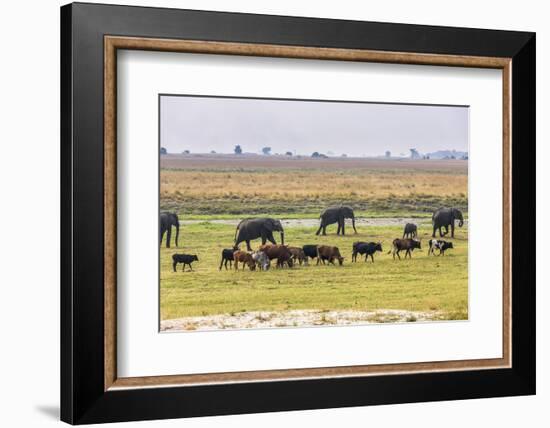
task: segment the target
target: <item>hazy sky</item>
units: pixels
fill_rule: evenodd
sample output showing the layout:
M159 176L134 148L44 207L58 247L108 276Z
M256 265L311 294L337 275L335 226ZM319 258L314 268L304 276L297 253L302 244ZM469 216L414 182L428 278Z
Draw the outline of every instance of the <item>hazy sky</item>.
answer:
M345 153L349 156L373 156L382 155L389 149L393 155L408 154L411 147L422 153L448 149L468 151L468 107L462 107L303 101L264 100L229 98L213 98L178 96L161 96L161 145L171 153L180 153L185 150L195 153L209 153L212 149L219 153L232 153L235 145L240 144L244 152L260 153L262 147L268 146L272 148L272 153L284 153L288 151L298 154L310 154L315 151L322 153L332 152L337 155Z

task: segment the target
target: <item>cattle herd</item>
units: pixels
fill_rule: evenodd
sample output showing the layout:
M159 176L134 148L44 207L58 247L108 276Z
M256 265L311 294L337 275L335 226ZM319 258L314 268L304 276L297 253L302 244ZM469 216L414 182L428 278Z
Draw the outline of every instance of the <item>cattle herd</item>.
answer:
M310 265L310 260L316 259L316 265L324 264L335 265L335 260L341 266L345 260L337 246L307 244L300 247L276 243L272 233L273 229L280 231L283 240L283 231L279 221L267 218L261 219L249 219L241 221L237 227L234 244L231 248L222 249L219 270L233 268L237 271L240 265L244 271L247 266L251 271L257 269L265 271L269 269L274 259L276 268L291 268L297 264L306 266ZM412 258L412 252L416 249L421 249L421 243L417 236L417 225L408 222L404 228L403 237L394 239L392 243L392 247L388 253L393 255L393 259L401 259L400 253L404 251L404 258ZM451 226L452 236L454 238L454 217L451 224L436 224L436 215L441 209L432 215L432 222L434 226L432 238L428 242L428 255L435 255L435 249L439 255L444 256L446 251L453 248L453 243L439 239L435 239L435 232L438 227L441 237L448 233L448 226ZM382 244L378 242L354 242L351 251L351 262L357 262L357 255L365 256L365 263L369 258L373 264L375 252L383 252ZM184 272L187 265L192 272L192 263L199 260L195 254L172 254L173 268L175 273L178 264L182 264ZM250 223L258 230L257 235L247 235L243 239L239 238L245 226L250 228ZM250 239L262 238L262 243L257 250L252 250L250 246ZM344 234L343 218L334 222L338 222L339 228ZM246 240L247 250L241 250L238 244ZM462 213L460 215L460 226L462 226ZM265 229L261 229L265 224L269 226ZM441 232L441 227L445 228L445 233ZM321 214L321 221L325 221ZM326 227L326 223L321 225ZM269 240L270 244L265 243Z

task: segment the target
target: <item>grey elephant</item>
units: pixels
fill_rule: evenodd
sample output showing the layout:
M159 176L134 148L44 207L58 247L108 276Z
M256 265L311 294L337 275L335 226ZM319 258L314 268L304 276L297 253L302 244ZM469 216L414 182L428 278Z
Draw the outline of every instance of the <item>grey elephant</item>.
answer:
M320 216L321 221L318 231L317 229L316 235L320 235L321 229L324 235L326 235L326 227L331 224L338 223L337 235L341 233L345 236L345 218L352 218L352 225L356 234L357 232L355 225L355 219L354 212L352 208L348 206L334 206L326 209L322 212Z
M276 242L273 236L274 231L280 232L281 240L281 244L284 245L284 231L280 221L272 218L251 218L242 220L237 226L235 234L235 246L238 246L242 242L246 242L247 250L251 252L250 241L258 238L262 238L262 245L266 244L267 239L276 246Z
M159 219L160 227L160 244L162 244L162 240L166 232L166 248L170 248L172 227L175 226L176 228L175 245L178 246L179 230L180 226L179 221L177 214L168 212L164 212L160 214L160 221Z
M454 238L455 219L459 221L458 226L461 227L463 226L463 217L462 213L459 209L453 208L440 208L434 212L432 218L433 230L432 237L435 237L436 230L439 230L440 237L442 237L448 233L448 227L451 226L451 237ZM443 234L441 228L444 227L445 231Z

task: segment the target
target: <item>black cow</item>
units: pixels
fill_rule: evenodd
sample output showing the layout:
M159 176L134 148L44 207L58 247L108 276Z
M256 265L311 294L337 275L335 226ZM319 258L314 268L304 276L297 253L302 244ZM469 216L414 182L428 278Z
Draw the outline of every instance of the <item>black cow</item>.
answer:
M182 254L175 254L172 256L173 262L173 268L174 272L177 272L176 268L178 263L182 263L183 267L182 271L185 271L185 265L189 265L190 270L192 271L192 267L191 265L193 261L197 261L199 260L197 256L196 255Z
M430 253L435 255L434 250L437 249L439 250L439 255L443 255L444 256L446 250L455 248L453 247L453 242L448 242L443 240L430 239L429 241L429 245L428 256Z
M373 242L366 243L362 242L357 242L353 244L352 253L352 261L355 262L357 261L357 254L365 255L365 262L367 261L369 256L374 264L373 254L377 251L382 252L382 247L380 242L377 243Z
M230 270L232 267L232 263L234 259L233 253L239 248L233 248L231 249L224 249L222 250L220 266L219 265L219 270L223 269L222 268L222 265L224 265L226 270L227 270L227 264L229 263Z
M302 248L304 252L306 259L309 258L317 258L317 245L304 245Z

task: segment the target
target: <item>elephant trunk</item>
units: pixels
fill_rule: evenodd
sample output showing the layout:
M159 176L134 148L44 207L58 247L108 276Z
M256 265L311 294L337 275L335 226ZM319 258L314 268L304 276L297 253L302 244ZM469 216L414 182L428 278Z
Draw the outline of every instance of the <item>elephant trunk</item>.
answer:
M176 231L175 242L177 248L178 246L178 242L180 226L179 221L177 221L175 227L176 225Z
M462 227L463 225L463 219L460 219L459 222L459 227Z
M354 230L355 233L357 233L357 231L355 225L355 217L353 216L351 217L352 221L352 226Z
M280 234L281 238L281 245L284 245L284 233L282 230Z

